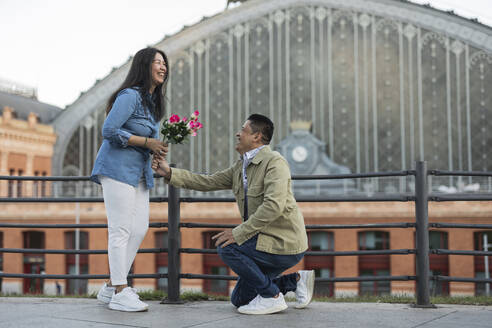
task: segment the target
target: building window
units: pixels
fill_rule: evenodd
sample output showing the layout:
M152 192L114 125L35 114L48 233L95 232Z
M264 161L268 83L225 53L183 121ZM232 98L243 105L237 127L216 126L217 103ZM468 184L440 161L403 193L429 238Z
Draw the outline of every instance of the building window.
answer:
M41 181L41 196L43 197L47 196L47 181ZM47 172L43 171L42 174L43 177L45 177L47 176Z
M484 236L486 236L488 245L488 251L492 251L492 231L482 231L474 233L474 250L479 251L484 251L485 247L484 240ZM485 269L485 256L474 256L475 278L486 278ZM486 283L475 283L475 295L486 295ZM491 258L489 255L488 259L489 267L489 278L492 277L492 267ZM491 283L488 287L490 288Z
M229 271L228 267L223 262L218 254L203 254L203 270L204 274L223 275L228 275ZM221 280L203 279L203 291L210 294L227 295L229 294L229 280ZM203 233L204 249L216 249L215 242L211 237L215 235L221 231L210 231Z
M306 255L304 258L304 265L306 270L315 270L315 278L330 278L334 277L334 256L328 256ZM320 231L308 232L309 251L334 251L334 240L332 232ZM334 295L334 284L330 282L315 282L314 295L317 297L329 297Z
M45 197L46 195L46 181L33 181L33 197ZM41 176L45 177L46 176L46 172L34 171L34 176Z
M390 255L364 255L359 257L359 276L363 277L368 276L390 276ZM364 231L358 233L359 250L385 250L389 249L389 233L381 231ZM389 294L391 290L390 281L367 281L359 283L359 292L361 295L365 294L378 295Z
M22 197L22 180L18 180L17 183L17 197ZM23 170L18 170L18 176L22 176L23 174Z
M444 254L429 254L430 276L449 276L449 264L448 255ZM448 233L439 231L429 231L429 249L448 249ZM432 296L439 295L449 295L449 282L430 279L430 292Z
M156 253L156 272L162 274L168 273L168 253ZM160 231L155 233L155 248L163 248L168 249L168 231ZM165 292L169 291L168 290L168 278L161 278L156 280L156 288Z
M10 198L14 197L15 181L13 180L8 180L8 197ZM16 175L15 174L15 170L14 169L10 169L9 171L9 175L12 176Z
M87 294L87 279L67 279L66 284L66 294L75 295ZM76 254L65 254L66 262L66 274L76 274ZM65 234L65 249L76 249L76 238L75 231L66 231ZM88 267L89 263L88 258L89 254L79 254L79 274L88 274L89 272ZM82 232L82 230L79 234L79 249L88 249L88 232Z
M39 197L39 181L33 181L33 185L32 194L33 197ZM34 171L34 176L39 176L39 171Z
M45 274L45 258L44 254L25 253L23 257L24 274ZM38 231L25 231L23 234L23 247L29 249L45 249L45 233ZM43 293L44 285L44 279L36 278L23 278L23 294L39 294Z

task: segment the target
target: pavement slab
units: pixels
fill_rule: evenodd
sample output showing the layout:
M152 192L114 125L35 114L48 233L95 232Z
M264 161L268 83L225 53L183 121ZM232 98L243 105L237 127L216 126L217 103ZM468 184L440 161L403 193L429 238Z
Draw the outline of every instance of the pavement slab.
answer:
M492 328L492 306L438 305L434 308L415 308L407 304L369 303L346 303L312 302L307 309L299 310L294 308L294 303L289 303L289 309L277 314L256 316L239 314L234 306L228 302L212 301L190 302L182 304L161 304L157 301L149 301L149 312L129 313L109 310L106 305L99 303L96 299L0 297L0 327L24 328L31 327L41 328L46 327L126 327L145 328L149 327L204 328L267 328L274 327L291 328L367 327L436 328L440 327L453 328Z

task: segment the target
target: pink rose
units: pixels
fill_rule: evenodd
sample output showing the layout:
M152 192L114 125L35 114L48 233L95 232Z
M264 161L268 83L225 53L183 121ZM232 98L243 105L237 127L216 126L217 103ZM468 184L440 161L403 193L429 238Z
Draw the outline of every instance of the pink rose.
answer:
M192 120L196 120L197 119L199 115L199 111L197 110L196 110L192 113L191 118Z
M177 115L176 114L172 115L169 119L169 123L176 123L180 121L180 117Z

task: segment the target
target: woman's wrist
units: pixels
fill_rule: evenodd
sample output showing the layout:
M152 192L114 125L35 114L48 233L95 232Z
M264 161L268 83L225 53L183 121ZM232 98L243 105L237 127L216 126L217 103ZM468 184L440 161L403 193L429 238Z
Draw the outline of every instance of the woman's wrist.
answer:
M143 146L144 148L147 147L147 143L148 139L146 136L145 139Z

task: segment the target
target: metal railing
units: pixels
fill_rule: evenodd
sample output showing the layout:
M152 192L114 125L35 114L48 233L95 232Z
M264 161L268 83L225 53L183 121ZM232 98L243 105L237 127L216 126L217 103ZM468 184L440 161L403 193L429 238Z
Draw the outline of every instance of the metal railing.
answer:
M416 254L416 275L315 278L319 282L407 281L412 280L416 281L416 307L431 307L429 283L430 279L429 254L474 255L487 256L492 255L491 251L478 251L437 249L429 250L429 228L463 228L492 229L492 224L470 224L428 223L428 201L492 201L492 194L461 194L453 195L429 194L428 175L442 176L446 175L467 176L483 176L492 177L492 172L472 172L427 170L426 162L416 162L416 169L392 172L332 175L300 176L292 176L293 180L324 179L348 179L415 176L415 192L411 194L405 193L389 195L363 195L329 196L316 198L298 197L297 202L415 202L415 222L395 223L337 225L326 224L305 226L310 230L397 228L407 229L411 228L416 230L416 249L370 250L346 251L308 251L305 255L328 256L400 255ZM151 197L150 202L168 202L168 222L149 223L150 228L168 228L168 248L157 248L139 249L139 253L168 253L168 273L130 274L128 278L168 278L168 298L162 302L171 303L180 303L180 279L203 279L236 280L236 276L181 273L180 254L217 254L217 249L181 248L180 228L234 228L236 224L180 223L180 202L234 202L235 198L203 197L180 197L180 189L169 186L168 197ZM82 279L107 279L110 275L80 274L29 274L0 272L0 278ZM19 198L0 198L0 202L34 203L57 202L104 202L101 197L63 197ZM0 253L61 254L106 254L108 250L69 250L0 248ZM106 228L107 224L36 224L0 223L0 228ZM0 180L61 181L87 181L89 177L38 177L0 176ZM431 279L445 281L491 283L492 279L486 279L462 277L435 276Z

